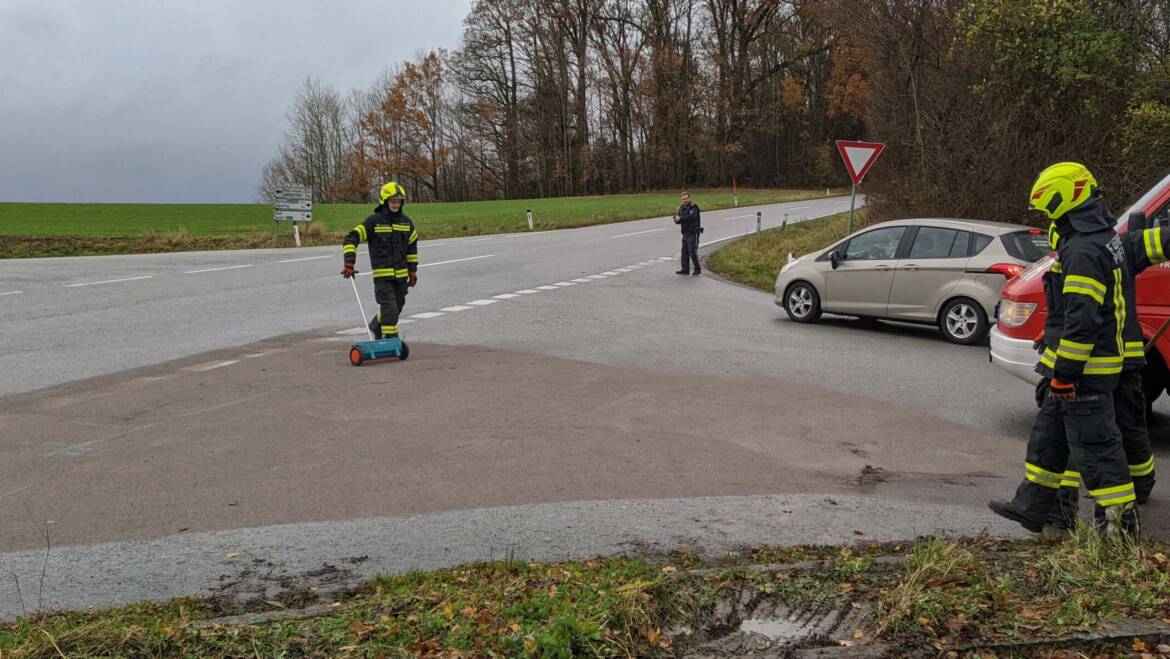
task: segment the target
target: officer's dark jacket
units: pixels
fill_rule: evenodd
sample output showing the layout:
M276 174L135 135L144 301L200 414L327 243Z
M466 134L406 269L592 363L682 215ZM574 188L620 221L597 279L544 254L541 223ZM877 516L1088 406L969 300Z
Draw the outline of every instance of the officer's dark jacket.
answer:
M1038 369L1043 374L1070 381L1116 375L1122 371L1125 349L1123 335L1128 307L1125 281L1131 276L1121 238L1113 230L1113 224L1100 198L1094 199L1068 213L1052 226L1050 238L1057 252L1057 259L1052 268L1044 277L1044 287L1049 314L1046 320L1044 342L1047 347L1042 355Z
M688 234L699 233L701 225L700 222L700 210L697 204L692 203L684 206L680 206L678 213L680 220L681 230L683 234Z
M363 242L369 242L369 253L374 279L385 278L407 279L410 272L416 271L419 263L417 248L418 233L409 217L401 210L394 214L383 204L375 208L373 213L346 235L343 242L343 259L351 263L356 260L357 246Z

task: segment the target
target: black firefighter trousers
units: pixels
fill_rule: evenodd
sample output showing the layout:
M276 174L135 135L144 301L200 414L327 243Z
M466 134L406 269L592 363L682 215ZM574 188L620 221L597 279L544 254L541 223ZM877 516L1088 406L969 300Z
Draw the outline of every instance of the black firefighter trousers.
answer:
M1143 504L1147 501L1154 487L1156 476L1151 444L1146 415L1147 408L1142 383L1142 368L1131 368L1123 372L1113 393L1115 420L1121 434L1123 447L1135 491L1136 503ZM1074 528L1079 502L1079 486L1080 474L1075 464L1071 462L1064 475L1058 498L1059 503L1050 522L1059 528Z
M370 320L369 327L375 338L390 338L398 336L398 325L399 317L404 305L408 289L407 281L389 277L374 279L375 299L380 306L380 311Z
M1077 383L1077 400L1065 401L1049 396L1049 378L1044 378L1037 387L1036 396L1040 407L1028 441L1024 479L1016 490L1014 505L1028 517L1041 523L1053 519L1059 512L1058 494L1064 486L1075 487L1082 481L1099 508L1132 505L1135 499L1134 488L1114 413L1113 391L1118 382L1118 376L1089 376ZM1079 465L1079 480L1073 482L1069 465Z

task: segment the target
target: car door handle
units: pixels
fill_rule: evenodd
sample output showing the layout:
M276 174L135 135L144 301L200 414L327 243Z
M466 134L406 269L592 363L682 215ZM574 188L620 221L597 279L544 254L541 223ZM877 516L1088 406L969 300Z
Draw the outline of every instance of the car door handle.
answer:
M919 268L919 266L915 264L910 264L903 266L903 268L902 269L910 271L917 271Z
M887 265L878 265L874 267L874 270L879 271L887 271L891 269L891 266Z

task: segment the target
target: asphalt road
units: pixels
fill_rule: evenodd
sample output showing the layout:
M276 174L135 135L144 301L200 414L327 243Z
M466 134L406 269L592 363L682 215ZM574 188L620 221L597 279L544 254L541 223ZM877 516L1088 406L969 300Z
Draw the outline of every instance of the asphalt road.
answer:
M951 346L930 329L830 319L813 326L790 323L768 295L707 277L676 277L677 230L666 218L564 231L423 242L420 286L409 296L403 333L415 348L410 360L351 368L344 359L348 342L362 332L350 287L340 277L337 248L14 261L0 262L0 374L0 525L0 593L0 618L21 611L11 572L26 585L40 580L46 533L52 540L44 605L75 608L186 594L266 595L281 582L330 588L367 576L497 557L507 548L532 559L556 559L635 549L694 548L717 552L746 543L833 542L910 538L923 534L1014 533L984 508L985 499L1014 489L1033 407L1028 387L988 363L986 348ZM754 230L755 208L704 214L707 244ZM763 207L765 225L843 210L848 199L827 199ZM1167 513L1158 496L1145 518L1156 534L1165 529ZM369 279L360 279L362 296L373 309Z

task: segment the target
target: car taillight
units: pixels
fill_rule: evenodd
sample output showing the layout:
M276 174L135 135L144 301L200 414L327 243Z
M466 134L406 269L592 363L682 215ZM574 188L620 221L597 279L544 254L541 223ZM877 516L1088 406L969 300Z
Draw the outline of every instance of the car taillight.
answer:
M1001 263L990 266L986 271L987 273L1004 275L1007 279L1011 279L1019 275L1025 270L1025 266L1013 263Z
M1034 303L1017 302L1003 298L999 306L998 323L1010 327L1018 327L1024 325L1036 310L1038 304Z

